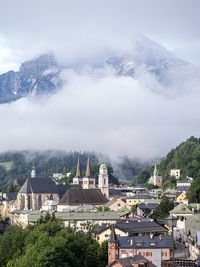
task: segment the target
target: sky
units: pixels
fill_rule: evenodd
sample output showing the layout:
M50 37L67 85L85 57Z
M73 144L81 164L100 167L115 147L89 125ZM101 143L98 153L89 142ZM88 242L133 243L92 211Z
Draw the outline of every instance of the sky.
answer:
M135 80L129 77L118 77L106 69L102 69L100 74L97 78L93 73L83 72L79 75L73 71L62 72L62 78L67 82L58 94L38 100L28 97L11 104L0 106L0 122L3 127L0 133L2 150L13 149L39 149L56 148L70 150L91 150L107 154L113 157L127 155L132 157L149 158L165 155L170 149L192 135L200 136L198 122L200 117L198 83L194 84L194 80L186 71L187 80L185 84L180 83L180 77L173 76L173 85L169 88L164 88L148 74ZM160 44L180 58L200 67L200 19L199 15L200 5L199 0L178 0L148 1L140 0L80 1L56 0L4 1L0 0L0 74L12 69L18 70L21 63L43 53L54 52L58 61L62 64L82 63L87 64L103 61L113 54L123 55L132 53L134 41L142 34ZM159 87L171 93L155 93Z

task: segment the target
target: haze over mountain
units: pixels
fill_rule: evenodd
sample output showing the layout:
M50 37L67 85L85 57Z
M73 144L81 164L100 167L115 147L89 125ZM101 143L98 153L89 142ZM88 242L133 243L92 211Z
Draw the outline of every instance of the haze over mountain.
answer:
M78 74L86 73L92 76L96 75L107 76L109 70L111 75L127 76L148 83L147 86L150 87L153 85L151 89L156 92L167 94L169 89L174 89L173 94L182 92L185 89L187 89L188 82L191 85L200 80L200 69L190 63L180 59L159 44L145 37L141 37L132 44L132 53L126 54L126 53L106 55L106 58L98 59L92 63L88 63L87 60L78 64L74 64L72 63L64 65L58 63L56 56L51 53L41 55L23 63L18 71L10 71L1 75L0 76L0 103L10 102L29 95L35 95L48 94L56 91L61 88L64 82L63 77L60 76L61 72L70 70Z

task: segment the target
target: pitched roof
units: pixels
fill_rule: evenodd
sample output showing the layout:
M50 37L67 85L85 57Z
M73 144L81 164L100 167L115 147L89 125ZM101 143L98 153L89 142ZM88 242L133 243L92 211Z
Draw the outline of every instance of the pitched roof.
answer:
M190 186L177 186L176 189L176 191L180 191L180 192L184 191L187 192L190 188Z
M9 192L4 194L6 195L4 196L7 201L9 201L17 199L18 192Z
M76 170L76 177L81 177L82 175L81 166L79 156L78 158Z
M153 236L152 238L149 236L132 236L126 237L126 236L124 237L119 237L117 238L119 246L120 249L125 248L129 248L138 247L147 248L151 247L151 249L156 248L171 248L172 246L172 237L170 236L163 236L161 240L160 236Z
M58 194L58 188L54 181L52 179L48 178L27 178L27 179L22 187L19 192L20 193L38 193L40 194L45 193Z
M85 177L90 177L91 175L91 168L89 156L87 160L86 172Z
M193 214L193 212L185 205L181 203L182 204L180 204L175 207L174 208L174 209L170 211L170 214L178 214L176 215L181 214Z
M112 225L111 232L109 240L110 243L117 243L117 237L113 226Z
M100 189L69 189L65 194L61 200L60 202L61 204L72 205L89 204L98 205L102 205L109 201L108 200L102 193Z
M157 233L162 233L167 232L167 229L164 227L155 222L151 221L139 221L141 222L135 221L127 221L129 222L123 221L125 222L120 222L115 224L111 226L105 226L100 228L100 227L95 229L95 232L100 233L111 227L117 228L131 235L139 233L150 233L148 232Z

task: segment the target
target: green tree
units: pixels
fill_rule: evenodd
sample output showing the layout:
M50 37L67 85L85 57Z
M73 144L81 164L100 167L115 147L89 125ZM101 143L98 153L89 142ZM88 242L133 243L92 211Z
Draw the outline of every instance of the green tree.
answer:
M151 218L156 219L154 220L159 219L165 219L168 215L169 217L169 211L173 209L174 207L174 203L170 201L167 199L163 199L155 210L153 214L152 213Z

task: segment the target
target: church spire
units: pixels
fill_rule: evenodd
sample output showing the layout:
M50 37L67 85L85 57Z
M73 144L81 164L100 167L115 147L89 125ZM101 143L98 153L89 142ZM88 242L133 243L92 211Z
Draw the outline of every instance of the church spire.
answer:
M77 165L76 172L76 177L81 177L82 176L81 167L79 156L78 157Z
M155 163L153 175L156 176L158 176L157 165Z
M87 161L86 172L85 177L90 177L91 175L91 168L89 156L88 157Z

